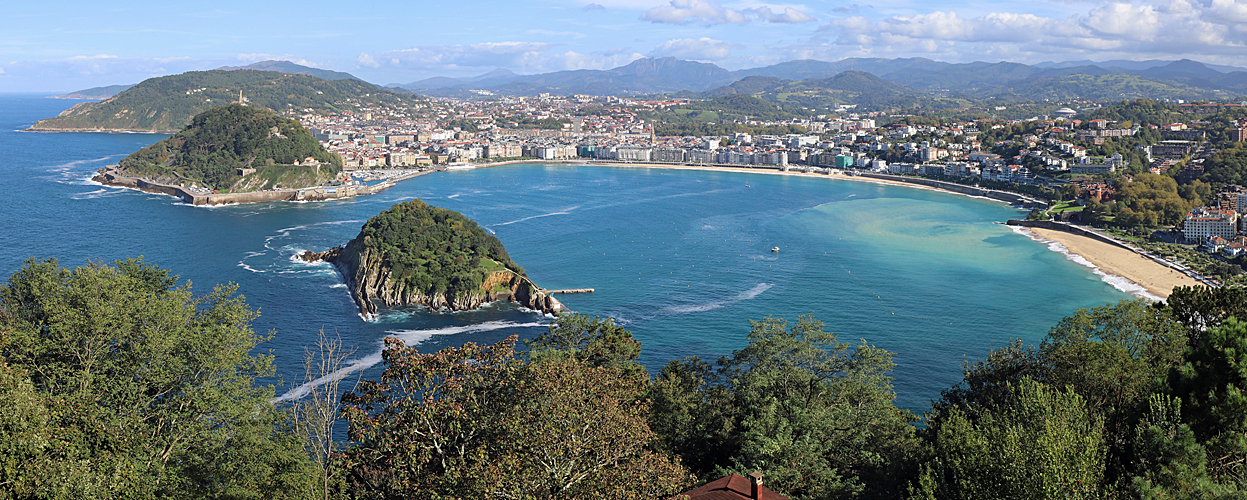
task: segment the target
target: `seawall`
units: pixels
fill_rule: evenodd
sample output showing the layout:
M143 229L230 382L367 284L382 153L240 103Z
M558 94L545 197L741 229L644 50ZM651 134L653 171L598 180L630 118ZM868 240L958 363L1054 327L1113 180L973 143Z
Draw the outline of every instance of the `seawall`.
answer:
M369 186L322 186L294 189L281 189L242 193L212 193L205 189L194 189L158 183L145 179L123 175L116 164L101 168L93 180L105 185L134 188L142 191L168 195L177 197L185 203L195 205L215 205L253 203L280 201L320 201L379 193L394 186L396 182L433 172L438 170L418 172L394 178Z
M1080 227L1053 221L1042 221L1020 220L1013 219L1006 222L1007 226L1032 227L1060 231L1090 238L1134 252L1139 253L1139 249L1118 240L1097 232Z
M1015 204L1038 205L1046 206L1047 202L1026 195L942 181L932 179L891 175L864 172L855 174L859 177L868 178L920 185L954 192L972 196L979 196Z

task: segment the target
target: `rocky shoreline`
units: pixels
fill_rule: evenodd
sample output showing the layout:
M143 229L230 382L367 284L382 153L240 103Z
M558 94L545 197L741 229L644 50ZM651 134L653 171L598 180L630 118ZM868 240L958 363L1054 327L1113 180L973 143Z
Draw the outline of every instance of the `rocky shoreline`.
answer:
M306 251L297 256L302 260L308 262L322 261L332 263L345 280L348 288L361 313L366 316L375 314L378 310L377 301L387 307L409 305L422 305L432 310L464 311L477 309L486 303L501 300L508 300L521 306L547 314L556 315L570 311L551 295L531 282L527 277L509 270L499 271L488 276L476 292L463 296L447 297L444 293L428 295L399 287L390 270L382 267L379 256L367 248L358 256L349 256L343 247L336 247L323 252Z

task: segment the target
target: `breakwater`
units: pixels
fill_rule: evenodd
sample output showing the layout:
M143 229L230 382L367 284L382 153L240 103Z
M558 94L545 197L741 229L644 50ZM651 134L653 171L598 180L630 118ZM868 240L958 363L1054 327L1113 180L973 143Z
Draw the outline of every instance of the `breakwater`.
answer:
M280 189L242 193L214 193L204 188L190 188L159 183L146 179L127 176L122 173L117 165L109 165L99 170L92 180L105 185L138 189L147 192L169 195L179 198L185 203L195 205L217 205L270 202L277 201L320 201L379 193L394 186L396 182L431 173L440 169L417 172L389 179L377 184L366 186L349 185Z

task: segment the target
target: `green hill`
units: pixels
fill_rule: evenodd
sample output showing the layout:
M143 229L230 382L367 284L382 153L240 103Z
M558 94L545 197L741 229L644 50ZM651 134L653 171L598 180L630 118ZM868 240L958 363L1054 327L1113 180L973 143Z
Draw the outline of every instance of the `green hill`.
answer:
M267 109L233 104L215 108L194 117L190 125L176 134L131 154L119 163L125 174L172 184L195 184L223 191L247 191L267 188L278 182L284 187L300 187L319 184L334 177L341 169L340 157L324 150L307 129L294 120L281 117ZM319 166L297 166L308 156L320 162ZM245 178L237 172L241 168L257 168L256 172Z
M241 91L248 104L275 110L292 110L322 114L356 110L363 105L386 105L401 109L422 99L414 96L395 93L356 79L326 80L309 76L250 70L215 70L194 72L148 79L104 101L78 104L56 117L42 120L32 127L31 131L130 131L174 133L191 122L191 118L210 109L237 101Z
M1227 94L1183 85L1176 82L1167 83L1139 76L1126 74L1106 74L1100 75L1075 74L1058 77L1020 80L989 88L977 93L976 97L1010 101L1032 101L1046 99L1063 100L1077 98L1097 100L1118 100L1142 98L1157 99L1169 98L1200 99L1212 99L1225 98Z
M376 313L378 301L386 306L422 305L431 309L472 310L487 302L506 299L532 309L550 313L564 312L562 304L532 283L525 275L524 270L511 259L498 239L458 212L428 205L417 199L394 205L366 222L358 235L344 246L324 252L306 252L299 257L309 261L323 260L335 264L346 279L352 295L363 314Z

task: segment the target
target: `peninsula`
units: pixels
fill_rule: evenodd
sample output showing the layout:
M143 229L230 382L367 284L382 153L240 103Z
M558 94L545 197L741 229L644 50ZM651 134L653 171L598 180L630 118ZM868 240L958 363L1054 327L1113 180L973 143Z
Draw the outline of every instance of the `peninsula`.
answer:
M536 286L525 274L524 270L510 258L498 239L458 212L428 205L420 200L411 200L393 206L368 220L358 235L344 246L321 252L305 252L299 256L306 261L325 261L334 264L344 277L351 293L362 314L376 314L378 302L388 307L407 305L423 305L432 310L472 310L488 302L506 299L528 308L551 314L566 312L565 307L548 292Z
M319 200L374 193L392 186L392 181L366 186L354 183L342 173L341 157L325 150L298 121L282 117L267 109L233 104L209 110L194 117L192 123L176 134L138 151L121 160L118 165L105 167L92 179L106 185L128 187L177 196L186 202L199 205L290 200L294 201Z

